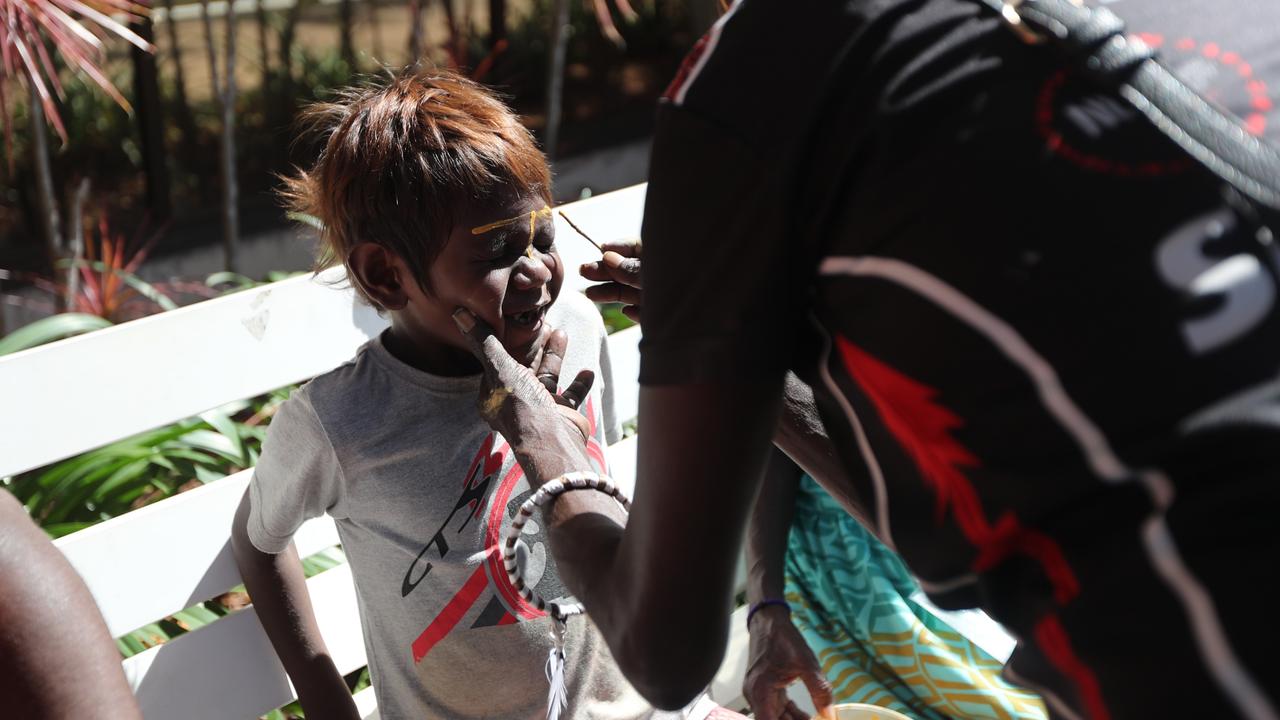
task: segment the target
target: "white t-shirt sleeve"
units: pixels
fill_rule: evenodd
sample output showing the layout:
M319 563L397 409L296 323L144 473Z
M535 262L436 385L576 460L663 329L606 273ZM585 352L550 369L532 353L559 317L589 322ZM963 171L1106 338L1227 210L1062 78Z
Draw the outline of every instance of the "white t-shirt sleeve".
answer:
M342 473L331 443L304 392L300 390L281 406L269 426L262 453L250 484L251 503L247 529L249 538L259 551L275 554L284 550L299 527L307 520L322 515L338 502L342 489Z
M609 346L607 332L602 321L599 328L600 338L600 353L599 360L600 376L597 380L601 386L602 419L606 444L611 445L619 441L622 437L622 429L616 413L614 390L614 380L609 352Z

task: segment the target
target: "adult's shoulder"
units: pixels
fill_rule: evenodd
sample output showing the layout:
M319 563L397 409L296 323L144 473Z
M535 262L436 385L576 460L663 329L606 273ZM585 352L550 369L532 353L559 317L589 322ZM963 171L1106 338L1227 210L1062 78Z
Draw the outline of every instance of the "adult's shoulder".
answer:
M866 62L887 46L902 42L892 28L903 19L951 15L972 16L980 12L979 4L970 0L848 0L842 3L825 0L738 0L693 47L661 99L665 106L698 115L749 145L773 149L802 134L813 122L841 64Z

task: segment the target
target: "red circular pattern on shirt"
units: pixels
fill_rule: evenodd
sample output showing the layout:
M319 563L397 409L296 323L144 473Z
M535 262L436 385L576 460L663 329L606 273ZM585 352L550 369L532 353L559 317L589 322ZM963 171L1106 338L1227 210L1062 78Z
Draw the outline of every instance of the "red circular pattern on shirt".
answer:
M1139 163L1116 160L1087 152L1073 146L1055 126L1054 102L1068 78L1068 72L1064 70L1053 75L1042 88L1037 101L1036 114L1037 127L1048 148L1058 156L1087 170L1124 177L1151 177L1184 171L1193 164L1189 157L1168 161ZM1184 53L1196 53L1225 67L1240 78L1249 97L1251 112L1242 119L1247 132L1259 137L1266 131L1268 120L1267 114L1275 108L1265 81L1254 77L1252 66L1243 60L1238 53L1224 50L1215 42L1200 43L1190 38L1180 38L1170 44L1163 35L1152 33L1138 33L1134 36L1154 49L1167 46Z

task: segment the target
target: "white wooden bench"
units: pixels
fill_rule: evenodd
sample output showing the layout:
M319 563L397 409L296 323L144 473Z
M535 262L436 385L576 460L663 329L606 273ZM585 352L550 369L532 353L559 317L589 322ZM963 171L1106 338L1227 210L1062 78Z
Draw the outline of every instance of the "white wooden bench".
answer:
M4 411L0 413L0 477L17 474L223 405L312 377L339 365L386 324L372 309L355 302L350 290L333 287L342 272L328 271L319 278L297 277L1 358ZM229 545L230 522L251 473L250 469L59 539L56 543L89 586L114 638L227 592L241 582ZM147 720L253 718L294 700L295 694L251 607L124 660L124 668ZM316 575L308 581L319 624L338 669L346 675L367 665L350 569L344 564ZM569 205L564 210L598 241L639 236L645 187L637 186ZM619 419L637 416L640 329L632 328L609 337ZM741 683L746 661L745 625L741 611L733 619L733 634L724 666L712 687L713 698L725 706L742 709ZM565 291L578 291L584 284L575 267L599 255L557 217L558 246L568 269ZM324 517L307 523L295 538L302 558L338 544L334 523ZM635 440L634 436L609 448L614 476L627 485L634 484ZM372 691L366 689L355 696L363 716L376 716Z

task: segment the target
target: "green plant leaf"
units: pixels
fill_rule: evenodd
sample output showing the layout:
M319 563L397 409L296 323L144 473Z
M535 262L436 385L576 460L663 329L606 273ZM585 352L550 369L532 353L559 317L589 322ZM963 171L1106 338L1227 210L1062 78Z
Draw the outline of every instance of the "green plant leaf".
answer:
M291 220L307 225L317 230L324 231L324 225L319 218L309 214L300 212L291 212L286 212L286 217Z
M148 648L136 637L134 633L131 633L118 639L118 643L123 645L126 652L124 653L126 658L143 652Z
M0 356L37 346L68 337L112 326L110 321L97 316L81 313L62 313L33 322L15 331L0 339Z
M232 439L220 433L207 430L197 430L188 434L184 439L189 446L213 453L225 458L240 467L245 467L239 464L243 458L240 450Z
M195 476L201 483L208 484L223 479L227 477L227 473L216 470L209 469L203 465L197 465L193 467Z
M201 414L200 417L230 442L232 449L235 454L236 462L242 467L249 467L249 461L247 452L236 423L226 414L218 410L212 410Z
M208 276L205 280L205 284L211 287L222 285L231 285L233 290L238 290L252 287L257 284L254 280L242 274L229 271L219 271Z
M86 521L46 524L41 528L52 538L57 539L76 532L96 524L98 520Z

